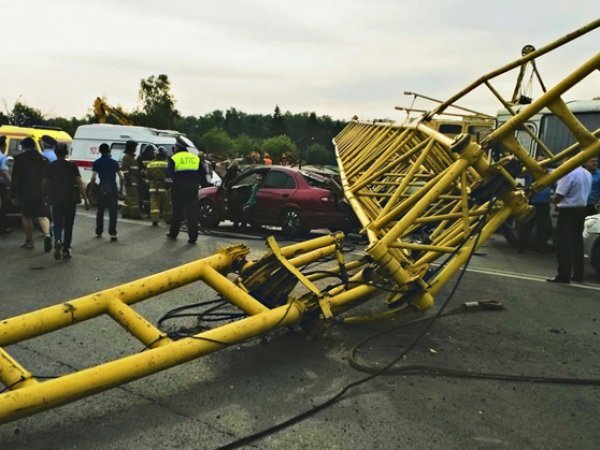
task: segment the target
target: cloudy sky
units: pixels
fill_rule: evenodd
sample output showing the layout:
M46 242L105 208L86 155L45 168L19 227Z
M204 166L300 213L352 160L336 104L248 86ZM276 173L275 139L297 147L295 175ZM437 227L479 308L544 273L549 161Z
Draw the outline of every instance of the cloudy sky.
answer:
M110 104L122 106L127 112L137 107L140 80L154 74L168 74L179 110L186 115L201 115L213 110L234 107L248 113L271 113L277 103L283 111L299 112L310 111L344 120L356 114L363 118L404 119L403 113L394 110L394 106L408 106L412 100L402 94L409 90L445 99L479 77L519 57L523 44L542 46L600 17L599 0L411 0L278 0L170 0L1 0L3 21L2 55L0 70L0 109L20 100L50 116L82 116L89 111L95 97L105 95ZM537 62L547 84L551 84L600 51L600 30L596 30ZM570 99L587 99L600 96L600 77L596 72ZM466 100L463 104L492 114L497 107L486 92ZM497 87L510 98L514 75L498 81Z

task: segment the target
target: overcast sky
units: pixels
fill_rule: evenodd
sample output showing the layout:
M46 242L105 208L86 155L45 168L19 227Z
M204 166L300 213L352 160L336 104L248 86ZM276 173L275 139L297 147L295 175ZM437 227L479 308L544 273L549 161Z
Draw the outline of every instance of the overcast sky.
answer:
M447 98L480 76L518 58L523 44L542 46L600 17L599 0L446 0L299 0L225 0L208 2L199 0L0 0L3 23L2 56L0 66L0 98L10 108L18 99L50 116L82 116L89 112L95 96L105 96L109 104L130 111L138 106L139 80L162 73L169 75L177 108L185 115L202 115L214 110L234 107L247 113L271 113L276 105L295 113L310 111L344 120L356 114L363 118L405 118L394 106L411 104L403 91L414 91L438 98ZM547 84L551 84L600 51L600 30L596 30L537 62ZM600 96L600 77L597 72L569 99L587 99ZM482 93L463 103L492 114L497 108L489 95ZM510 98L514 78L497 81L502 93Z

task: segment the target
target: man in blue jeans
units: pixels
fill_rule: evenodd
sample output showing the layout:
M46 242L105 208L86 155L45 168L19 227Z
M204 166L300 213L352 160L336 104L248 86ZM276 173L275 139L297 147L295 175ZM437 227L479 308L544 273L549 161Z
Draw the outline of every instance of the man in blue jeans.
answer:
M109 233L112 242L117 241L117 232L116 228L118 208L118 196L122 192L124 184L124 179L118 163L111 158L109 144L103 143L99 148L101 156L93 163L91 183L95 184L97 176L99 178L98 201L96 220L96 236L101 239L104 226L104 210L108 207L109 215ZM119 179L119 188L116 181L117 175Z
M45 196L51 206L52 224L54 239L54 258L59 261L62 257L71 259L71 247L73 226L76 214L76 204L83 199L85 204L85 208L89 210L89 204L86 194L85 186L82 181L78 168L73 162L66 160L68 149L65 143L58 143L55 148L56 160L48 164L42 183L42 189Z

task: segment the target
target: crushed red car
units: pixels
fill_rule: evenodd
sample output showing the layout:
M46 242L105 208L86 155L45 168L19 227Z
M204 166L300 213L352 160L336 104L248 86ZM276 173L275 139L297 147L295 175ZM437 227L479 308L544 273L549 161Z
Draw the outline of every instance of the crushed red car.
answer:
M240 174L225 186L201 188L198 194L198 213L200 225L204 227L217 227L221 221L228 220L235 222L248 222L251 227L259 227L265 225L280 226L285 235L296 236L313 229L327 228L332 231L350 231L358 226L358 222L343 196L343 191L333 177L328 177L295 168L279 166L257 166ZM256 193L256 200L249 214L244 215L243 209L251 196L252 188L261 177L262 179Z

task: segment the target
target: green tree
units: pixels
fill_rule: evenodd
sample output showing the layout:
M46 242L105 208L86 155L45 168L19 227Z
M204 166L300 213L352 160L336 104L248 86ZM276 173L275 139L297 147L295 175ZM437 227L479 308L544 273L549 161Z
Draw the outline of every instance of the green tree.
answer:
M335 164L335 157L333 151L329 150L321 144L317 143L312 143L314 144L309 145L306 151L306 160L308 164L323 165L331 164Z
M233 140L233 149L235 154L241 156L246 156L252 151L256 151L259 147L257 141L246 134L241 134Z
M280 135L270 138L263 141L261 148L262 151L270 154L271 157L279 158L284 152L289 153L296 153L296 147L295 143L291 140L289 136L285 135Z
M284 135L286 132L284 118L278 105L276 105L273 116L271 122L271 136L277 136Z
M233 140L230 137L222 128L213 128L201 136L198 142L202 151L219 154L225 156L233 150L234 146Z
M175 99L170 91L171 85L167 75L161 74L157 76L152 75L146 79L141 80L139 92L139 98L142 103L143 112L146 114L146 125L163 129L169 129L174 128L175 124L180 116L179 112L175 108Z
M45 125L46 122L41 111L24 104L24 103L17 101L14 106L9 116L11 124L16 126L29 127L36 125Z

